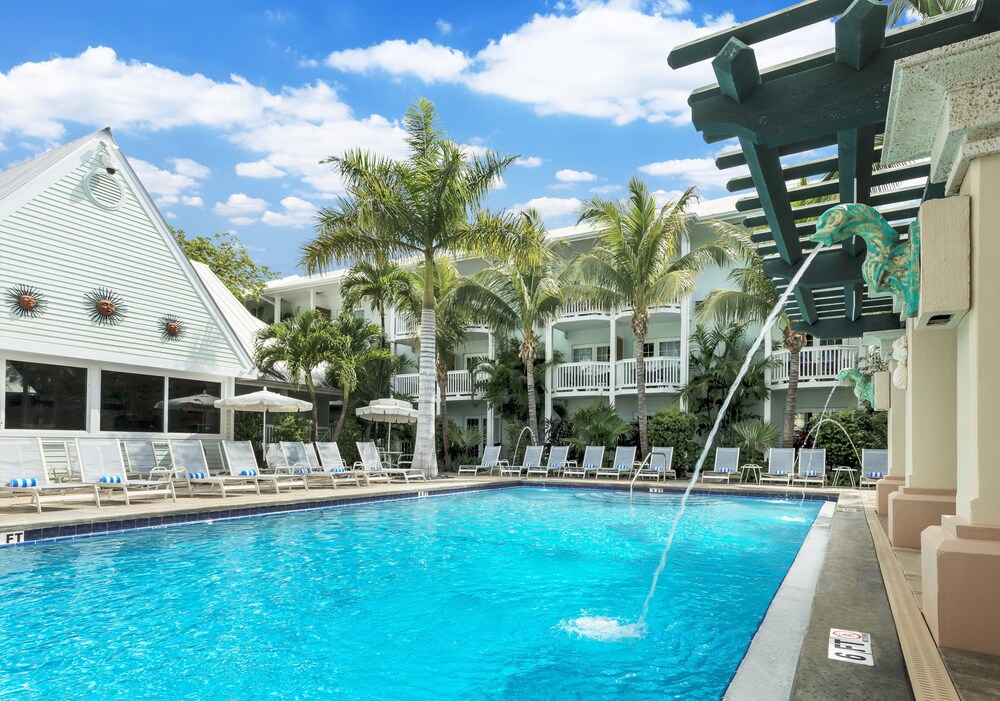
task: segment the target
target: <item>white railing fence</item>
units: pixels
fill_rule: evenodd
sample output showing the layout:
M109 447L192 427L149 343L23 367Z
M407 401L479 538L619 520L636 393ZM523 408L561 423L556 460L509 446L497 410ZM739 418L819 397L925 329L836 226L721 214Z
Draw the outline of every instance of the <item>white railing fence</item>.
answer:
M560 309L560 316L565 317L595 315L606 314L608 313L595 304L582 302L570 302L563 305Z
M645 384L647 388L657 388L681 385L681 359L674 357L650 357L645 359ZM636 373L636 360L632 358L616 362L616 389L633 389L637 386Z
M401 312L395 312L395 337L412 337L417 335L418 321L408 314Z
M844 369L856 366L858 359L858 348L854 346L820 346L805 348L800 353L800 382L827 381L835 381L839 372ZM771 372L771 384L784 384L788 382L790 352L783 349L772 354L780 360L780 365Z
M464 370L448 371L447 388L445 393L449 396L471 396L478 378L475 373ZM394 379L394 388L395 392L416 397L419 391L419 374L414 373L410 374L397 374Z
M596 391L610 389L610 362L578 362L576 363L566 363L555 366L553 374L553 391Z

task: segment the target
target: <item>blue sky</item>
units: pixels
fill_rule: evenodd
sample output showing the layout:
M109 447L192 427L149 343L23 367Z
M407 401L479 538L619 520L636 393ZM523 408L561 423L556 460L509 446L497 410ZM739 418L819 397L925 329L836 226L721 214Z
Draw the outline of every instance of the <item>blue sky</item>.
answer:
M573 223L580 200L594 196L617 197L631 176L639 173L663 199L691 184L705 197L723 196L725 179L711 164L721 145L706 145L689 123L686 99L692 88L714 81L708 63L674 72L665 63L670 47L698 35L779 9L791 1L695 0L470 3L369 1L278 3L230 2L106 3L99 7L78 3L0 3L0 170L91 131L108 125L170 223L194 235L234 230L256 258L286 275L297 273L298 246L311 238L314 213L342 191L338 178L318 160L354 146L402 156L400 118L419 96L434 100L450 137L474 150L485 148L523 156L489 200L493 208L537 207L551 228ZM757 48L762 67L833 45L833 24L824 23Z

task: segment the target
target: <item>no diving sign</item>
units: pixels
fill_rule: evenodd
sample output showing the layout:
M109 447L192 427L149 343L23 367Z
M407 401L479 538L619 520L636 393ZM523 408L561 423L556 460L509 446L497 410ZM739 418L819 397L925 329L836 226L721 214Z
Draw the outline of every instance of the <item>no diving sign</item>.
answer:
M870 635L867 633L831 628L828 649L828 658L868 666L874 666L874 661Z

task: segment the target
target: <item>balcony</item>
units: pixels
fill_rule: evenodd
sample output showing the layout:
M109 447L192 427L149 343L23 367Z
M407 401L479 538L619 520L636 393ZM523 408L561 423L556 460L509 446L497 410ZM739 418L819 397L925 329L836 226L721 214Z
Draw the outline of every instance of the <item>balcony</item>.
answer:
M587 362L566 363L555 366L553 370L553 392L570 393L605 392L610 389L610 362Z
M408 314L401 312L396 312L394 320L394 324L395 332L394 339L409 338L415 338L418 334L419 322Z
M472 397L477 379L474 373L464 370L448 371L446 397L451 398L463 398L467 399ZM417 397L419 392L419 374L397 374L394 379L394 389L396 393Z
M800 371L799 380L800 384L815 383L836 383L838 373L843 369L855 367L858 360L858 348L854 346L821 346L804 348L800 353ZM776 369L772 370L770 384L774 386L788 386L789 352L783 349L775 352L773 356L779 358L781 363Z
M597 305L591 303L577 302L563 304L559 311L559 319L577 319L608 318L608 312L602 309Z
M647 357L644 362L645 372L645 385L647 389L675 389L681 385L681 371L682 363L680 357ZM637 385L636 374L636 359L621 360L616 363L616 390L635 390Z

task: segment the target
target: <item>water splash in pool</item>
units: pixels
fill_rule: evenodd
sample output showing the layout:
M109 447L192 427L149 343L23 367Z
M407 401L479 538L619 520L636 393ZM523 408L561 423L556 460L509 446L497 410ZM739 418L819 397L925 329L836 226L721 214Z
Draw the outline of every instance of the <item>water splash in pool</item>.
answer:
M789 283L762 326L760 332L751 346L737 375L718 411L717 418L707 438L690 480L682 496L679 508L670 528L665 546L656 569L639 618L635 623L622 624L616 619L604 617L581 617L565 623L564 628L585 637L597 640L613 641L642 635L622 635L623 632L637 633L646 629L646 619L661 575L666 566L667 558L675 536L678 524L686 509L688 499L699 477L707 455L712 446L721 423L738 387L749 369L754 356L767 337L778 316L804 274L819 253L825 246L820 242L807 257Z

